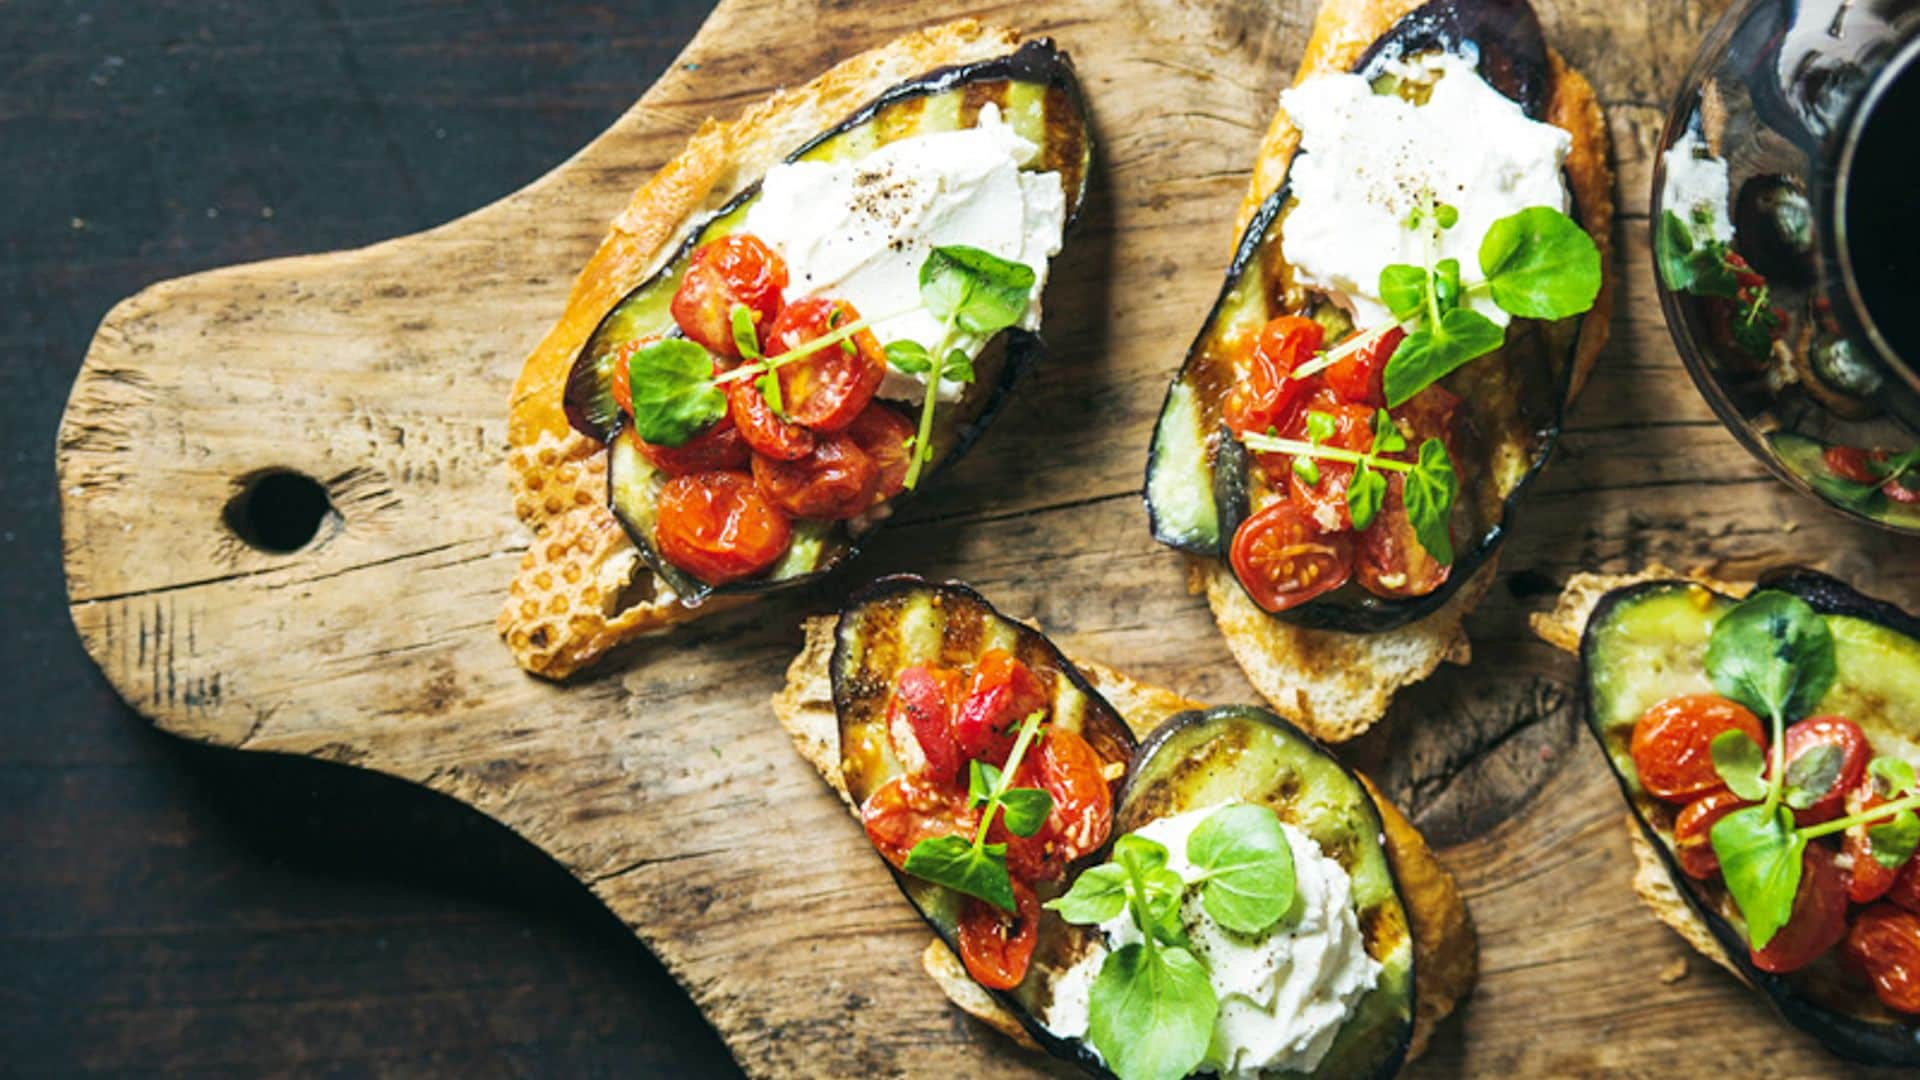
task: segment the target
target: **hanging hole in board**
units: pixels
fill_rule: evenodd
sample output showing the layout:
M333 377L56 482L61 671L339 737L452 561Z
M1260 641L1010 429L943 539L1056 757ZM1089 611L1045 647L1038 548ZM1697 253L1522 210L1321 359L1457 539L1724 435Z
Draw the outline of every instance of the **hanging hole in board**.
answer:
M328 519L337 515L323 484L304 474L288 469L266 469L241 479L237 493L229 500L223 512L224 523L243 542L257 550L278 554L295 552L311 542Z

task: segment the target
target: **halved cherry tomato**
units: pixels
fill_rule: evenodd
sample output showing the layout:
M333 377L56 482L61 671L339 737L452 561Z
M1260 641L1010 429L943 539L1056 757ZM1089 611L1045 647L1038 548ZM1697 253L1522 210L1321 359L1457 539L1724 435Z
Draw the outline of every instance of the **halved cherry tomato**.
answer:
M711 586L756 575L771 566L786 550L792 537L788 516L765 499L748 473L733 471L713 471L674 477L663 486L657 499L656 544L663 558Z
M1113 818L1112 789L1104 773L1105 761L1078 732L1052 726L1022 763L1018 778L1019 785L1044 789L1053 799L1053 808L1046 822L1035 837L1045 840L1050 854L1064 866L1099 848L1107 839Z
M1230 560L1237 577L1254 601L1267 612L1281 612L1345 584L1353 571L1353 539L1345 533L1323 533L1296 504L1282 500L1249 517L1236 531L1230 550Z
M1810 842L1803 853L1802 874L1788 921L1761 950L1750 950L1750 957L1755 967L1774 974L1783 974L1806 967L1839 942L1847 931L1846 879L1830 846Z
M1343 400L1376 407L1384 405L1383 375L1386 364L1405 336L1405 332L1396 325L1356 353L1335 363L1324 372L1325 383Z
M1357 534L1355 545L1354 575L1361 585L1375 595L1391 598L1417 597L1431 593L1448 579L1452 566L1438 562L1419 541L1404 502L1404 473L1384 473L1387 485L1380 509L1370 526Z
M728 384L727 392L729 416L750 448L756 453L779 460L795 460L805 457L813 451L816 441L813 433L800 425L783 420L775 414L753 379L742 379Z
M1796 825L1805 826L1832 820L1841 814L1847 795L1861 782L1871 750L1863 731L1851 721L1838 716L1821 716L1804 719L1787 728L1784 734L1784 751L1788 772L1791 777L1796 759L1820 746L1832 747L1839 756L1840 765L1832 780L1811 806L1794 810Z
M717 355L737 361L741 356L732 336L731 313L734 304L746 304L761 332L782 310L782 292L789 280L785 262L754 235L736 233L712 241L695 250L670 306L674 320L685 336Z
M872 504L878 478L876 465L852 439L841 433L818 436L813 453L796 461L784 461L757 454L753 459L753 477L762 492L771 503L796 518L842 520L858 515Z
M1849 446L1830 446L1823 453L1823 459L1828 470L1837 476L1857 484L1877 484L1879 480L1868 465L1869 457L1865 449Z
M1289 457L1286 463L1286 480L1289 499L1303 511L1322 532L1341 532L1351 529L1351 518L1347 500L1348 489L1355 469L1352 465L1324 460L1316 461L1318 476L1311 484L1293 468ZM1291 426L1285 433L1288 437L1304 441L1309 439L1309 416L1316 412L1330 416L1334 424L1333 434L1320 445L1362 452L1372 447L1373 408L1338 400L1330 390L1323 389L1313 394L1295 416Z
M828 346L777 368L787 418L816 431L840 431L849 425L868 405L885 376L886 356L871 331L862 330L843 343ZM861 317L847 301L809 297L784 307L766 335L766 356L777 357L824 336Z
M1905 862L1896 873L1892 884L1885 894L1885 899L1906 910L1920 914L1920 853Z
M629 417L634 413L631 392L631 359L638 350L659 340L657 336L650 335L621 345L618 349L610 373L610 392L621 410Z
M1247 377L1232 388L1223 406L1223 417L1230 428L1238 433L1266 433L1270 428L1283 429L1295 403L1303 399L1311 387L1311 380L1293 380L1290 372L1313 357L1325 337L1321 325L1308 318L1283 315L1268 321L1257 334L1249 356Z
M660 446L635 438L636 444L642 453L655 467L671 476L684 475L690 473L744 468L749 462L751 452L730 417L723 415L719 420L678 447Z
M1848 898L1856 904L1870 903L1887 894L1895 882L1900 869L1884 867L1873 855L1866 825L1855 825L1846 830L1842 848L1850 864ZM1889 801L1877 792L1872 777L1864 777L1847 796L1845 808L1850 816L1872 809Z
M991 989L1008 990L1019 985L1027 973L1037 938L1040 909L1036 895L1030 887L1016 879L1012 883L1017 911L1010 914L980 899L969 897L958 926L959 952L969 974L977 982Z
M1004 649L989 649L981 657L970 679L966 699L954 723L954 735L966 758L983 760L996 765L1003 764L1012 748L1019 725L1031 713L1048 709L1050 702L1049 689L1028 666Z
M897 756L913 771L934 782L951 785L957 783L964 760L951 731L953 712L965 685L960 673L946 668L917 663L901 671L888 706L888 731Z
M1876 996L1889 1009L1908 1014L1920 1014L1920 915L1886 904L1875 904L1856 915L1842 947L1842 958L1845 966L1863 975L1873 987Z
M1651 795L1670 802L1683 803L1725 786L1712 764L1710 746L1714 737L1727 730L1742 730L1766 751L1767 739L1758 719L1741 705L1719 695L1703 694L1668 698L1649 708L1637 721L1631 738L1630 751L1641 786Z
M965 793L903 775L889 780L871 794L861 808L862 821L871 844L895 869L903 869L909 853L920 840L947 835L961 835L970 839L978 824L977 816L967 808Z
M1695 879L1710 880L1720 871L1718 857L1711 845L1710 830L1718 820L1735 810L1752 804L1726 789L1706 794L1690 803L1677 815L1673 828L1674 853L1683 871Z
M1454 452L1454 439L1457 428L1456 417L1463 403L1460 397L1437 385L1430 385L1390 412L1390 416L1406 436L1407 450L1393 456L1404 460L1415 461L1420 447L1427 438L1439 438L1451 456Z
M876 501L892 498L904 490L904 482L912 457L908 442L916 433L914 422L895 409L876 402L868 406L844 432L874 461L878 474L875 496Z

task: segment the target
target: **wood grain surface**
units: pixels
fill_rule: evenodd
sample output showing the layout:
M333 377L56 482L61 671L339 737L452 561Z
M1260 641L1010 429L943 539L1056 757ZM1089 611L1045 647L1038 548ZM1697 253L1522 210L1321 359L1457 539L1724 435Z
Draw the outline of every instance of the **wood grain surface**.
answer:
M166 730L222 746L316 757L388 773L465 801L546 850L632 928L687 988L749 1073L850 1075L1047 1068L951 1010L916 965L926 932L766 711L805 613L830 609L850 582L898 568L968 579L1008 611L1035 616L1065 647L1213 701L1250 696L1170 554L1151 544L1137 494L1148 431L1166 381L1213 295L1232 240L1229 221L1259 134L1304 42L1309 7L1263 3L1063 3L1023 27L1055 36L1078 61L1100 141L1086 219L1054 272L1047 327L1054 354L976 451L841 581L697 624L686 634L625 649L591 676L560 687L522 676L492 633L492 617L525 542L507 503L502 463L505 395L522 356L552 321L575 271L631 189L709 114L725 115L862 47L959 11L942 4L823 4L723 2L668 75L600 139L519 194L433 231L350 252L233 268L161 284L114 308L95 338L58 439L72 615L88 648L122 696ZM1483 984L1418 1070L1533 1075L1733 1069L1752 1075L1826 1074L1839 1065L1636 908L1618 795L1571 709L1572 668L1525 632L1525 617L1573 569L1627 568L1653 558L1733 575L1805 560L1909 605L1920 598L1914 548L1821 511L1773 482L1713 420L1679 367L1653 301L1645 224L1650 152L1668 98L1717 4L1564 0L1541 7L1550 38L1598 87L1616 144L1623 288L1611 345L1504 559L1502 584L1471 622L1476 660L1403 696L1389 721L1354 750L1435 836L1466 890L1483 941ZM240 542L221 515L248 477L287 468L321 480L335 509L313 543L289 555ZM1021 25L1032 4L969 10Z

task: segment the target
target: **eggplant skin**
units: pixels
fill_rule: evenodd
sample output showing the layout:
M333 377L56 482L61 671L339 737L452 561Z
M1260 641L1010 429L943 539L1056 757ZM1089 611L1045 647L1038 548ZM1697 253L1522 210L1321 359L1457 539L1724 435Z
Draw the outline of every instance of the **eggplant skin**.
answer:
M1398 1073L1410 1045L1416 1011L1415 960L1411 930L1377 805L1363 782L1314 738L1265 709L1248 706L1225 706L1177 714L1141 741L1116 817L1115 835L1139 828L1152 820L1233 800L1268 806L1282 819L1304 831L1349 872L1367 952L1382 964L1381 982L1363 999L1314 1075L1318 1078L1386 1078Z
M1299 626L1353 633L1379 633L1408 624L1435 612L1497 552L1516 514L1520 497L1544 467L1561 432L1582 316L1547 324L1518 319L1503 349L1451 374L1442 383L1472 403L1494 398L1511 407L1466 426L1460 451L1467 460L1455 526L1473 533L1456 544L1456 556L1448 580L1424 596L1396 599L1375 596L1355 583L1270 617ZM1170 389L1155 428L1143 492L1156 541L1198 555L1227 560L1233 531L1247 511L1246 455L1227 453L1232 438L1220 420L1219 403L1224 397L1221 340L1232 324L1276 313L1272 294L1291 186L1283 179L1262 203L1242 235L1219 295ZM1399 18L1355 63L1353 71L1371 80L1404 55L1443 50L1473 60L1480 75L1536 120L1544 120L1551 86L1549 54L1536 14L1527 0L1435 0ZM1169 498L1196 482L1212 493L1216 504L1197 513ZM1525 461L1525 468L1505 482L1492 473L1501 460Z
M850 597L839 618L829 670L832 698L838 720L843 777L850 797L857 806L902 771L887 738L886 709L900 669L926 661L966 670L989 648L1006 648L1043 678L1053 673L1053 723L1073 727L1108 764L1128 765L1134 757L1135 739L1121 716L1086 678L1042 633L1003 615L975 590L959 582L933 583L914 575L883 576ZM1032 970L1018 988L991 992L1050 1053L1104 1076L1095 1057L1077 1042L1056 1037L1033 1014L1047 1002L1050 984L1042 969L1062 970L1091 945L1094 930L1065 923L1049 910L1042 915ZM957 925L964 897L893 870L897 886L934 931L959 955ZM1106 860L1107 845L1077 863L1062 882L1036 890L1043 901L1062 892L1079 868ZM1125 773L1111 783L1116 808Z
M1622 623L1661 604L1704 615L1731 609L1738 601L1685 579L1636 583L1607 593L1596 604L1581 638L1582 700L1590 730L1604 754L1646 840L1657 850L1675 887L1749 984L1759 989L1790 1024L1814 1036L1834 1055L1863 1065L1920 1068L1920 1017L1904 1017L1881 1006L1866 983L1839 972L1831 955L1803 971L1777 976L1753 966L1743 932L1723 912L1731 908L1719 883L1697 881L1682 872L1671 848L1671 820L1676 809L1649 798L1639 788L1623 745L1608 730L1624 727L1617 719L1610 724L1610 671ZM1790 568L1763 575L1754 589L1783 591L1800 598L1821 614L1866 625L1888 636L1878 645L1893 648L1893 654L1875 649L1882 666L1904 663L1920 672L1920 616L1861 593L1836 578L1808 569ZM1920 677L1904 685L1914 698L1893 720L1920 715ZM1834 693L1843 693L1850 674L1842 658Z
M936 69L897 84L788 155L788 161L831 157L849 148L861 153L859 140L835 141L869 124L889 141L920 132L967 125L985 103L998 104L1042 146L1037 169L1060 173L1067 206L1062 239L1078 220L1091 163L1091 132L1078 80L1068 57L1045 38L1029 41L1009 54L971 64ZM608 372L619 344L653 334L677 336L667 305L696 247L736 228L748 204L760 193L758 181L739 193L688 236L674 256L603 316L576 358L563 394L568 422L583 435L616 447L625 420L611 401ZM757 594L793 588L820 580L852 559L873 530L857 535L840 523L830 526L814 559L788 560L764 576L711 587L663 560L652 541L652 502L663 482L637 453L615 453L610 462L608 504L649 567L686 605L697 605L711 595ZM935 457L928 478L941 474L973 444L1008 401L1022 377L1045 357L1045 345L1039 334L1014 327L996 336L975 360L978 381L957 406L938 414L932 440ZM905 493L889 503L895 512L915 493Z

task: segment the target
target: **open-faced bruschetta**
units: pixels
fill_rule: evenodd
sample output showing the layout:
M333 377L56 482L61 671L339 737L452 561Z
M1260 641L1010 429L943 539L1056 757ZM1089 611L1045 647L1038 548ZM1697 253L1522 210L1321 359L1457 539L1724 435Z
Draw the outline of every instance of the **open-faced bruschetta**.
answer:
M966 586L892 576L856 594L837 619L815 619L774 708L806 757L860 817L868 840L938 936L922 963L958 1005L1008 1035L1104 1075L1174 1077L1202 1071L1242 1077L1286 1070L1321 1077L1388 1077L1423 1046L1431 1029L1471 987L1476 969L1474 936L1458 891L1415 830L1373 788L1296 727L1260 708L1207 708L1096 665L1069 661L1039 631L1003 616Z
M1467 650L1460 620L1485 590L1516 499L1547 459L1567 405L1604 342L1610 305L1609 234L1612 204L1605 126L1590 86L1547 46L1527 0L1329 0L1322 8L1298 76L1265 138L1240 215L1241 237L1222 292L1170 389L1154 433L1144 490L1156 539L1185 552L1235 657L1273 708L1325 740L1351 738L1381 716L1393 692Z
M1699 950L1763 993L1785 1018L1843 1057L1869 1064L1920 1068L1920 821L1920 782L1920 619L1819 573L1788 569L1739 586L1654 571L1631 577L1576 576L1555 612L1535 619L1541 636L1581 657L1587 723L1629 801L1641 899Z
M509 441L517 513L535 534L498 623L523 668L563 678L619 643L761 594L808 581L843 564L904 496L970 444L1039 349L1040 302L1049 264L1081 204L1091 148L1077 84L1068 59L1048 42L965 21L917 33L846 61L804 87L778 94L731 123L710 122L639 191L576 282L565 313L529 359L512 395Z

